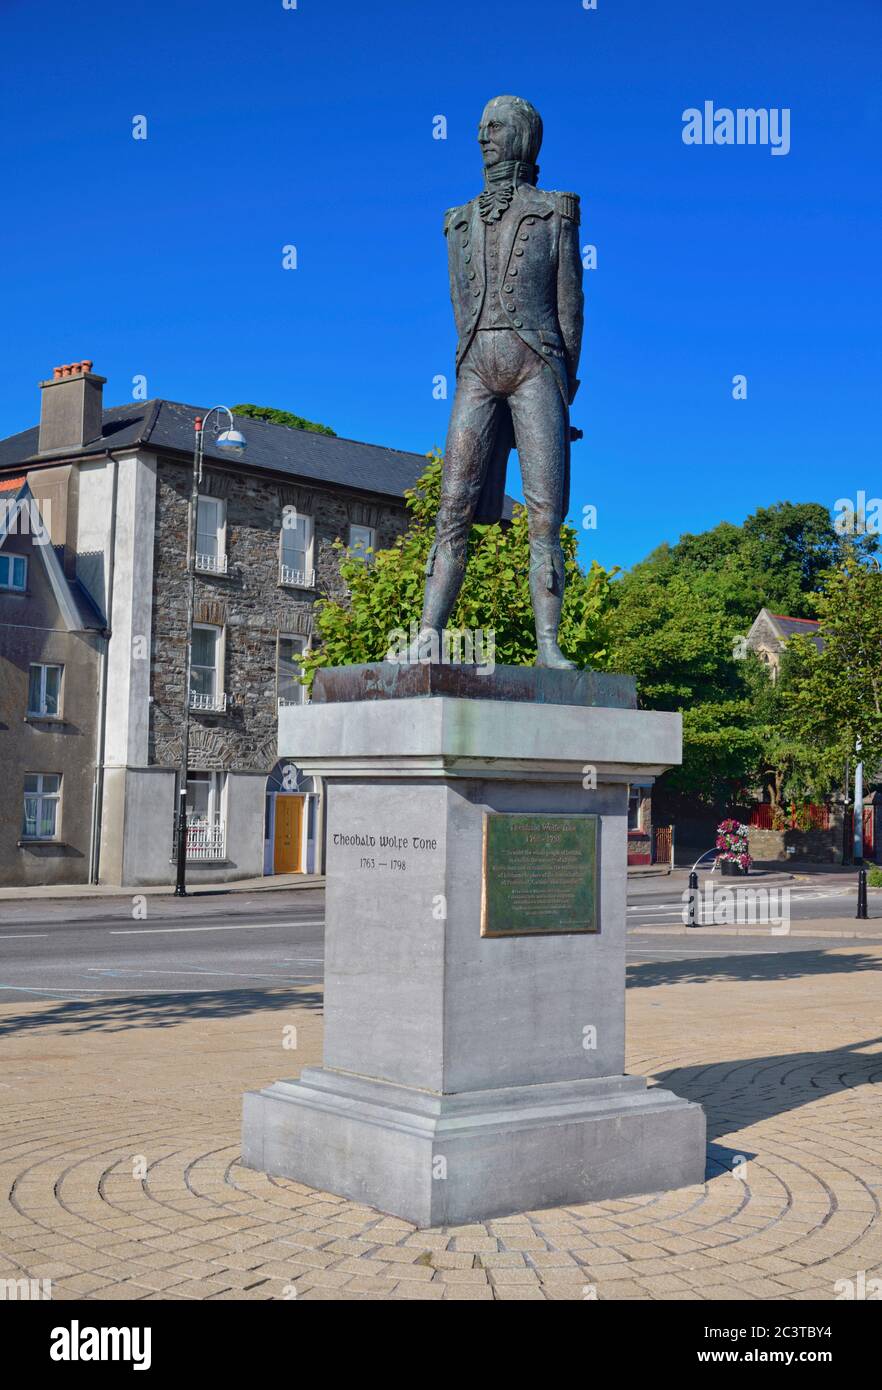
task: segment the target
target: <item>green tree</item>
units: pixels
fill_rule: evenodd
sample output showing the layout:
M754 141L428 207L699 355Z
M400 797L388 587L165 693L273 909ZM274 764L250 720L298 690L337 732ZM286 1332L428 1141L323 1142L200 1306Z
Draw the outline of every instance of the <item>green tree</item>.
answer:
M767 793L772 805L782 810L789 801L822 800L828 789L826 778L818 778L818 749L788 716L790 692L795 672L800 669L802 659L798 645L789 643L781 655L777 678L773 678L771 671L754 653L748 653L743 673L750 695L750 724L757 740L756 781ZM814 645L809 641L808 645L815 651Z
M772 713L760 697L769 677L743 656L743 639L761 607L799 617L814 615L815 591L842 560L847 543L836 533L827 510L821 504L781 502L750 515L741 527L726 521L699 535L684 534L676 545L661 545L612 587L616 610L609 620L611 668L636 674L641 706L684 712L684 758L682 766L665 775L668 786L714 800L761 781L782 790L786 779L807 776L812 754L796 731L781 725L783 705ZM864 555L875 547L875 537L867 537L857 548Z
M404 494L411 522L392 547L364 555L348 552L339 541L340 575L347 592L344 598L320 600L316 607L316 630L320 644L305 658L305 679L310 685L318 667L382 660L389 649L392 633L420 620L425 579L425 566L433 538L435 518L440 500L442 461L436 450L414 489ZM494 630L496 663L502 664L531 664L535 658L536 646L528 578L529 556L526 510L516 505L511 524L472 527L466 577L449 625L451 631ZM603 669L607 661L607 622L612 574L595 563L586 574L577 563L577 532L566 525L561 532L568 580L559 634L563 651L580 666Z
M861 738L863 760L873 773L882 766L882 571L877 560L866 555L858 545L848 545L842 562L824 578L816 606L823 646L821 651L806 637L794 638L787 646L788 665L782 687L784 705L782 726L792 739L809 750L802 774L813 795L824 795L841 782L846 759L854 760L856 738Z
M327 426L313 422L286 410L250 404L240 404L232 407L233 414L297 429L313 432L336 438L334 430Z
M631 571L628 579L635 583L653 578L664 583L675 577L682 577L697 596L725 610L746 631L762 606L793 617L813 617L813 595L818 591L823 577L842 561L847 541L835 531L828 509L818 503L779 502L750 514L741 527L726 521L698 535L685 533L675 545L661 545ZM876 536L867 536L859 544L860 553L869 554L876 549Z

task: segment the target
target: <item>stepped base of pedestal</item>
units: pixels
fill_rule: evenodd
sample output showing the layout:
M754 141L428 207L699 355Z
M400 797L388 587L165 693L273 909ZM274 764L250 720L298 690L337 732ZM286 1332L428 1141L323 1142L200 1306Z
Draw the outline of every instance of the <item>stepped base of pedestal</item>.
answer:
M298 1081L281 1081L244 1097L242 1162L249 1167L346 1197L423 1227L456 1224L538 1208L667 1190L699 1183L704 1180L706 1124L702 1108L660 1088L648 1089L644 1078L624 1076L443 1095L320 1068L306 1068Z

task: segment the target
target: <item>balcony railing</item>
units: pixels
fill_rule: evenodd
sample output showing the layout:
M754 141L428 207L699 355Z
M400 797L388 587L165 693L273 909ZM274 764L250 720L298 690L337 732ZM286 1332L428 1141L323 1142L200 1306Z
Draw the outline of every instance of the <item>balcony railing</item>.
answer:
M226 575L228 566L228 562L226 554L215 556L203 553L197 551L195 559L195 567L198 572Z
M280 570L280 583L287 586L303 588L315 588L315 569L307 570L297 569L281 563Z
M199 693L191 690L190 695L189 708L194 711L218 713L225 713L227 705L227 696L225 691L216 694L206 693Z
M196 817L187 817L186 854L187 861L216 861L226 858L225 839L225 822L218 816L212 821ZM176 823L172 849L172 859L177 860L177 825Z

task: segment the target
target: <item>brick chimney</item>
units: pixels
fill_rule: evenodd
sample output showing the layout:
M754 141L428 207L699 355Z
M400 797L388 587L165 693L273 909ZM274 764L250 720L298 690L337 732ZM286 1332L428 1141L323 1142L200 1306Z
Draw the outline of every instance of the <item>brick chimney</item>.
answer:
M54 368L52 379L41 382L41 413L38 450L39 454L54 453L78 449L100 438L102 433L103 403L103 386L107 379L92 372L92 362L87 360Z

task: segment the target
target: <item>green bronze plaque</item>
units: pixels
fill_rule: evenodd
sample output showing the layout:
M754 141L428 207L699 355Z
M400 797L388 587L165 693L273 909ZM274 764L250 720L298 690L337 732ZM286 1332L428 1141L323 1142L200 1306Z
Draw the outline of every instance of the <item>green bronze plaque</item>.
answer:
M594 815L486 813L484 817L481 936L540 935L570 933L597 933L597 853L598 817Z

